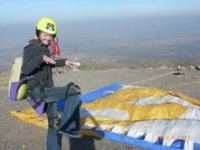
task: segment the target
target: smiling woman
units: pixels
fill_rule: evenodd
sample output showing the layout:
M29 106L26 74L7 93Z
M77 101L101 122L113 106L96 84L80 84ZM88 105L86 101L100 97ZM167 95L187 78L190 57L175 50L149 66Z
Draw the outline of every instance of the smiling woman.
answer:
M52 41L53 37L55 37L57 33L57 26L55 21L51 18L43 17L38 22L36 26L36 36L34 39L30 40L28 45L24 47L22 65L21 69L20 80L22 80L25 78L29 78L27 81L27 91L25 97L34 110L40 115L46 112L48 120L47 146L47 150L61 150L61 145L62 135L67 135L73 138L80 138L81 136L78 132L80 127L79 126L79 111L80 103L79 98L80 94L80 90L79 86L73 83L67 84L67 86L58 87L54 87L52 68L57 67L69 66L73 66L76 64L66 59L58 59L54 60L51 56L49 49L49 47ZM68 99L65 111L61 117L56 107L56 101L62 99Z

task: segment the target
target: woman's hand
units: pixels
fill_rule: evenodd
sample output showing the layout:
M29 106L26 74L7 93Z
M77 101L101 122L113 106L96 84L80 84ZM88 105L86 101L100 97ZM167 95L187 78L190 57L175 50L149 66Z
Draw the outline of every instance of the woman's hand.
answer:
M66 60L65 63L66 66L74 67L75 66L80 66L80 63L75 62Z
M50 57L49 57L45 55L43 55L43 60L44 60L46 64L56 64L55 60Z
M73 65L72 61L70 61L66 60L65 63L66 66L68 66L72 67Z

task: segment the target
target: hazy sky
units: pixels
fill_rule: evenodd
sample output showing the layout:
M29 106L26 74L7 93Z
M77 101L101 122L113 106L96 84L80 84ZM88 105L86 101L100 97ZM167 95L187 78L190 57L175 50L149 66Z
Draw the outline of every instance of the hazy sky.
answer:
M150 16L165 15L181 15L200 14L200 0L1 0L0 10L0 14L1 22L8 23L16 23L31 22L37 20L42 16L48 16L52 17L56 20L77 20L81 19L102 18L117 18L130 17L134 16L138 17L150 15Z

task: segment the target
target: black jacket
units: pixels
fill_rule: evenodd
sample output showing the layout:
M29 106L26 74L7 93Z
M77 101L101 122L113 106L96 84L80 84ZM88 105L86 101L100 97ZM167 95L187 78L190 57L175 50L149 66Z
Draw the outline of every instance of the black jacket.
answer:
M28 80L28 85L29 89L31 89L35 87L38 83L38 82L42 82L45 83L45 87L50 87L54 86L52 75L52 67L61 67L65 65L65 59L56 60L56 64L54 65L50 64L46 64L43 60L43 55L50 57L50 54L48 46L46 46L36 39L34 39L29 41L29 45L27 45L24 49L23 55L23 59L22 72L23 76L29 76L33 75L33 77L29 82Z

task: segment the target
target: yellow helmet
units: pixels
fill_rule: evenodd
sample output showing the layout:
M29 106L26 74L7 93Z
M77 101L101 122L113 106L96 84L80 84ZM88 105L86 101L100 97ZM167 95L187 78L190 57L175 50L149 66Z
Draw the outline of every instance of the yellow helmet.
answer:
M40 30L49 34L56 35L57 33L57 27L56 23L53 19L45 17L44 17L40 19L37 24L36 30Z

